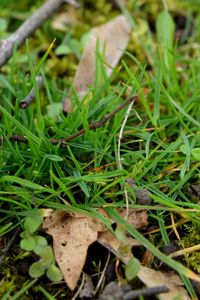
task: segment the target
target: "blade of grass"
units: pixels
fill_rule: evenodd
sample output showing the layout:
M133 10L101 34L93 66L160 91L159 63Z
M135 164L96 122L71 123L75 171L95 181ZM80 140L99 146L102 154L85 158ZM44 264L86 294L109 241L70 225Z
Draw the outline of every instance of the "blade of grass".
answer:
M18 121L11 115L7 112L5 108L3 108L0 104L0 110L4 115L5 116L18 128L22 131L25 136L26 134L26 136L37 144L39 144L40 140L39 138L30 131Z

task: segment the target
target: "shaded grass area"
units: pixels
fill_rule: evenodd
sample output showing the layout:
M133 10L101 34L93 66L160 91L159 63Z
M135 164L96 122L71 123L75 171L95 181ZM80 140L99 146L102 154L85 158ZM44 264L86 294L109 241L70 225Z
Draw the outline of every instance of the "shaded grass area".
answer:
M200 69L199 52L199 1L181 1L169 1L168 5L175 24L169 14L158 15L163 8L161 3L155 5L154 1L139 2L128 1L127 7L121 9L131 23L133 31L129 45L118 67L114 70L111 78L106 78L102 56L97 56L97 69L94 87L90 88L91 99L80 103L77 94L70 90L71 82L83 48L79 42L81 37L92 26L103 23L120 13L120 6L104 1L100 4L87 1L84 8L77 11L73 8L67 7L68 14L74 14L80 21L74 24L65 32L59 32L51 27L51 21L47 22L21 50L14 53L13 59L3 68L0 76L1 100L1 133L3 140L1 147L1 157L0 234L9 238L16 229L21 226L25 217L30 216L35 208L67 209L65 201L69 202L73 211L81 212L99 217L95 209L103 206L108 207L108 212L121 223L123 222L115 212L115 207L125 207L124 190L126 186L130 194L130 207L142 207L137 202L135 192L126 183L126 178L133 178L140 189L147 188L152 194L152 206L147 206L149 218L149 227L144 233L146 238L125 223L124 224L131 235L138 238L155 256L149 266L156 269L159 261L163 261L181 273L185 284L193 299L198 299L189 280L189 272L178 263L168 257L164 257L159 251L175 242L183 247L190 247L198 243L199 231L199 175L200 161L192 155L193 148L200 148L200 128L199 73ZM41 299L51 299L57 293L56 300L67 296L63 287L52 289L42 281L38 283L24 274L17 283L12 278L12 270L9 265L24 259L35 260L29 254L20 250L18 238L12 256L6 259L1 270L2 276L2 298L9 299L5 292L9 288L17 300L22 294L25 299L30 299L34 293ZM118 137L127 109L121 111L103 127L93 131L88 131L88 125L101 119L106 114L112 111L128 97L137 92L141 100L134 105L124 131L121 149L122 171L117 168L117 151ZM22 2L23 12L10 1L6 6L2 4L2 16L7 22L4 36L15 29L23 19L27 18L28 2ZM87 133L64 145L51 145L49 138L63 138L71 135L84 127ZM18 102L25 97L32 86L36 88L36 102L26 110L21 110ZM199 273L198 253L194 253L180 258L181 264ZM75 109L66 116L59 111L61 100L69 95ZM56 48L67 41L71 48L67 55L56 56ZM28 145L8 140L11 135L23 135L27 137ZM40 94L35 83L35 77L39 72L44 78L44 87ZM45 60L41 58L46 52L54 37L57 38L54 48ZM178 233L174 232L173 221L177 226ZM30 288L31 293L27 296L25 291ZM17 12L10 15L10 9ZM193 237L189 242L187 235ZM96 17L92 17L92 9Z

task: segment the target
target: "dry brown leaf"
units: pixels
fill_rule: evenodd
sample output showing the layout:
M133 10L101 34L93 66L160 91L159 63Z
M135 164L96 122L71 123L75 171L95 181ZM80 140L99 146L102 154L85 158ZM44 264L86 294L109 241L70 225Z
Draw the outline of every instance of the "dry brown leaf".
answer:
M107 226L99 219L90 217L88 217L88 222L89 226L90 226L94 229L99 232L103 232L108 230ZM100 208L99 207L96 211L104 217L108 219L110 218L109 216L104 209ZM111 219L110 221L111 225L113 222Z
M168 287L170 291L166 293L158 294L156 297L160 300L178 299L181 300L191 300L186 290L184 289L183 284L181 280L178 275L173 272L166 272L166 273L158 271L145 267L141 266L140 270L138 274L138 278L148 287L153 287L163 285Z
M137 276L147 287L154 287L163 285L169 287L169 292L156 295L159 300L165 300L174 299L185 300L191 300L189 296L184 288L182 283L178 275L173 272L163 273L165 272L156 271L152 269L146 267L140 266L140 270ZM127 251L123 253L121 250L121 242L116 239L110 232L102 232L104 233L99 233L98 238L98 242L105 247L120 259L123 263L127 264L129 260L132 256L131 248ZM129 239L129 243L133 246L141 245L137 241Z
M129 38L131 30L130 26L125 17L122 15L115 18L109 22L94 29L91 32L90 38L83 53L77 70L75 76L73 84L80 98L84 97L88 90L88 86L93 86L95 78L96 48L97 40L99 45L99 49L104 55L106 67L106 71L108 76L112 73L112 68L115 67L122 55L125 48L126 48ZM69 105L69 99L66 99L64 105L64 110L67 111L65 104Z
M96 44L98 39L100 51L104 52L106 63L112 67L114 67L118 62L128 41L130 32L130 27L125 17L123 16L119 16L104 25L102 25L92 30L91 36L82 56L74 79L74 86L82 98L87 91L87 85L93 86L95 77ZM108 65L106 69L109 76L111 74L112 70Z
M49 210L42 210L44 216L46 217L43 223L43 229L53 237L53 246L56 260L63 274L65 280L70 289L74 290L77 284L85 262L89 245L96 241L98 237L98 242L111 251L115 249L115 254L122 249L123 243L117 240L117 239L112 233L108 231L105 225L101 220L80 214L81 213L76 213L60 211L54 211L47 209ZM147 218L144 214L144 210L138 210L130 209L128 219L129 223L138 228L143 227ZM130 237L125 240L132 246L137 246L138 242ZM101 209L97 209L98 213L109 219L109 217L105 210L100 208ZM130 258L131 253L130 250L123 252L124 259ZM120 209L120 213L123 217L126 211L125 209ZM114 223L111 219L110 223ZM142 224L139 224L140 220Z
M137 276L147 287L154 287L163 285L169 287L169 292L156 295L159 300L165 300L174 299L185 300L191 300L187 292L184 288L181 280L178 275L173 272L163 273L165 272L156 271L152 269L142 266L140 266L140 270ZM97 240L100 244L106 248L121 260L125 264L127 264L130 258L133 257L132 253L131 248L127 248L125 252L122 252L121 249L122 243L118 240L116 238L111 232L103 232L98 234L98 240ZM128 238L126 241L128 245L135 246L141 246L138 242L132 238Z
M88 224L88 221L86 217L78 218L70 217L66 212L54 211L50 217L46 218L43 224L43 228L53 237L53 246L56 260L63 274L65 280L70 289L74 290L76 286L86 260L87 252L89 245L96 241L97 237L97 231L93 230Z
M146 210L142 209L136 209L130 208L128 211L128 213L127 222L131 225L136 229L140 229L145 228L148 224L148 216ZM123 209L118 209L117 211L124 219L125 217L127 212L126 209L122 208Z

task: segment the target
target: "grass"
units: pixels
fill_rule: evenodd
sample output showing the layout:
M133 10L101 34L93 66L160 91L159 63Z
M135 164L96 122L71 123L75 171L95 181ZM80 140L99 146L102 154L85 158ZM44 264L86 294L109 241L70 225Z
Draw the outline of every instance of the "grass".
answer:
M188 232L199 230L199 219L200 205L187 189L192 184L199 185L200 161L192 157L192 149L200 147L200 100L199 74L200 66L198 45L200 37L198 26L194 27L192 33L183 32L185 43L174 42L175 26L172 17L181 12L181 8L175 9L172 3L167 4L172 11L171 15L158 4L146 5L144 13L141 6L128 1L127 8L123 7L123 11L129 19L135 16L133 37L120 65L114 70L111 78L107 78L101 57L97 57L99 69L96 74L95 87L91 87L92 98L87 103L79 102L76 94L69 91L70 84L66 84L67 76L60 79L58 67L49 67L56 61L50 40L42 58L38 59L39 45L41 37L49 37L50 25L46 25L21 51L17 51L0 76L0 88L3 101L0 107L1 117L1 134L4 140L1 146L1 155L0 234L4 237L21 225L25 217L30 216L34 208L49 208L75 211L102 218L95 209L104 206L109 214L126 228L129 233L140 241L156 258L152 263L152 267L156 268L157 259L164 262L179 273L192 299L198 299L189 279L198 279L188 268L196 272L194 264L190 265L189 256L178 262L162 253L163 245L169 245L176 236L171 230L171 213L176 224L183 224L177 227L181 242ZM145 207L138 204L132 191L125 181L130 177L135 180L139 188L147 188L152 194L152 204L148 207L149 223L158 226L159 230L151 237L149 233L145 237L116 214L115 207L125 207L124 191L126 187L134 196L129 198L130 207ZM88 131L88 124L99 120L118 106L128 94L136 92L140 95L140 102L134 104L124 130L121 149L122 170L117 167L117 155L118 137L126 112L127 108L117 113L114 118L95 131ZM9 293L15 292L15 299L21 297L34 284L46 299L55 299L53 294L29 278L24 285L15 286L11 292L2 293L2 299L9 299ZM75 110L66 116L58 112L52 117L53 103L60 103L62 98L67 95L71 96ZM59 145L51 145L49 138L63 138L75 133L81 128L86 128L86 134L67 143L66 148ZM36 102L26 110L19 110L19 102L33 85L36 91ZM182 9L186 7L191 15L196 14L196 25L200 19L197 2L182 1ZM40 72L45 78L44 89L40 94L37 88L35 78ZM16 134L27 136L28 144L10 141L9 137ZM157 34L149 29L148 13L152 15L156 25ZM3 283L9 282L11 277L7 267L6 272L1 269ZM2 5L2 12L9 21L9 9L14 4L10 3L7 9ZM75 54L70 54L74 62L67 67L71 72L77 59ZM62 199L67 201L73 206L67 207ZM166 23L171 30L166 32ZM107 17L112 12L108 8ZM95 7L97 16L99 7ZM116 14L121 12L115 8ZM139 35L141 28L144 33ZM25 75L28 70L30 76ZM60 34L55 31L55 36Z

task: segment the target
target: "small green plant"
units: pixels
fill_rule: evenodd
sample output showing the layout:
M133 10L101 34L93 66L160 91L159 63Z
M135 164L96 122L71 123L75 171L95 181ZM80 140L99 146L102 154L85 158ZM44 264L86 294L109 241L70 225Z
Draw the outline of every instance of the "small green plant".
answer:
M41 258L36 262L35 262L30 266L29 273L32 278L39 278L46 273L47 277L52 281L60 281L63 277L61 272L55 264L55 260L52 248L49 246L47 241L45 237L41 236L36 233L42 223L43 219L41 214L38 210L37 213L34 217L27 217L23 225L24 230L20 235L22 239L20 243L21 248L27 251L32 251Z
M196 148L192 149L191 153L192 153L193 158L198 161L200 161L200 148Z
M139 260L134 257L131 257L130 255L131 251L131 247L129 243L127 242L126 231L125 227L124 226L120 226L118 225L115 231L116 236L121 242L120 253L121 251L122 256L126 256L126 255L130 256L130 257L126 265L125 266L125 276L128 282L134 279L137 275L140 269L140 264Z

